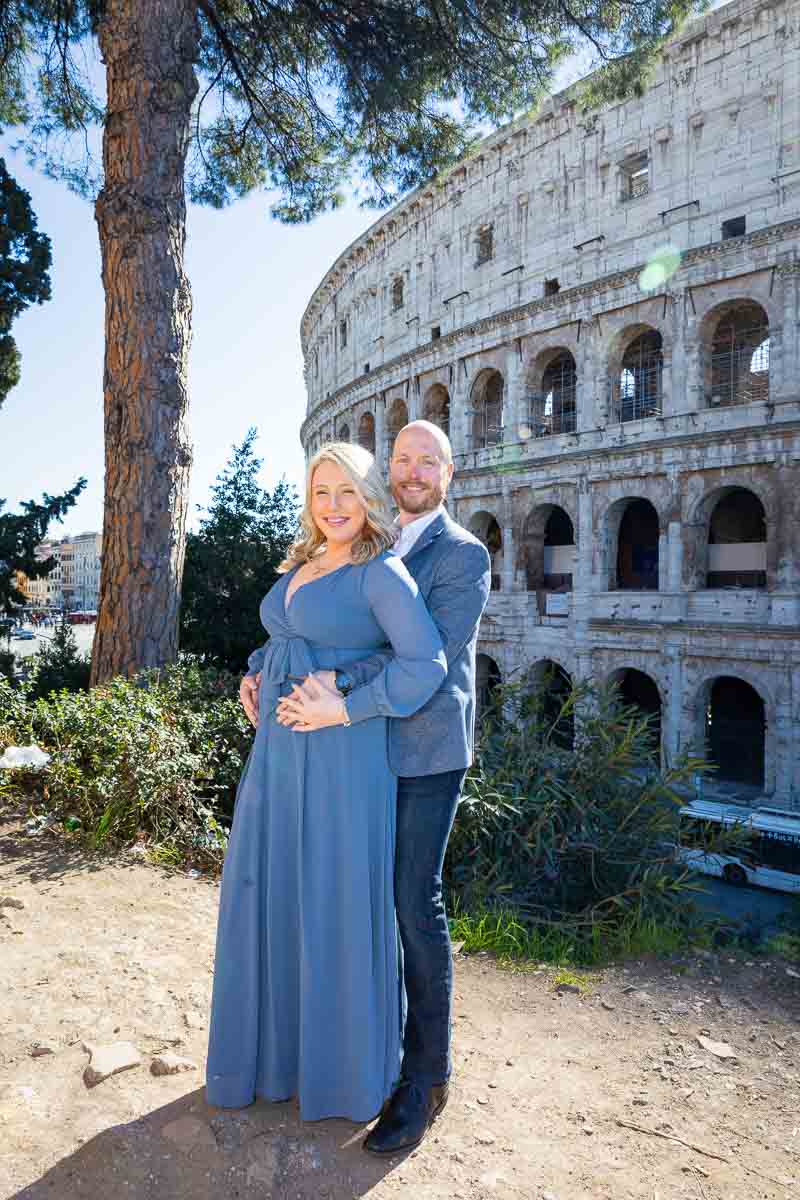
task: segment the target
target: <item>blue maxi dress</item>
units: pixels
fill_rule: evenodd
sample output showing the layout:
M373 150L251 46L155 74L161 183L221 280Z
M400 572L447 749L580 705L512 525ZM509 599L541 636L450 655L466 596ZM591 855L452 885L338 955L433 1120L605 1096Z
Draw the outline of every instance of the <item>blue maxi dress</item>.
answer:
M258 729L239 787L221 887L206 1082L207 1102L221 1107L243 1107L259 1096L275 1101L297 1096L304 1120L341 1116L363 1123L378 1114L400 1071L402 986L393 892L397 782L388 765L387 718L409 716L425 703L445 679L446 666L440 638L413 580L397 555L388 551L364 565L348 565L299 587L286 607L286 590L294 571L283 575L261 602L260 617L271 638L250 660L250 669L261 670ZM353 692L347 702L352 724L299 734L278 724L274 714L279 696L289 694L294 680L318 669L342 668L389 642L394 658L373 681Z

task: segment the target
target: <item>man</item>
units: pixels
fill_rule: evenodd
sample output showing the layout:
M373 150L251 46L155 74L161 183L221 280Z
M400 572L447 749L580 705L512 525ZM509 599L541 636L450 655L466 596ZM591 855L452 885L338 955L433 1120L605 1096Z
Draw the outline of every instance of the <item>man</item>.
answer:
M398 433L390 466L391 490L398 505L400 536L395 548L416 581L442 637L449 672L437 694L412 717L389 723L389 764L398 777L395 901L403 955L407 1009L401 1081L364 1143L365 1149L381 1155L417 1146L447 1102L451 1070L450 1041L453 984L451 947L442 889L443 861L466 770L472 761L475 708L475 659L478 625L490 591L490 558L482 543L450 518L443 505L454 470L450 440L438 427L425 421L414 421ZM392 652L387 649L335 672L317 672L316 681L342 696L370 682L383 668ZM243 678L239 697L251 720L257 720L258 674Z

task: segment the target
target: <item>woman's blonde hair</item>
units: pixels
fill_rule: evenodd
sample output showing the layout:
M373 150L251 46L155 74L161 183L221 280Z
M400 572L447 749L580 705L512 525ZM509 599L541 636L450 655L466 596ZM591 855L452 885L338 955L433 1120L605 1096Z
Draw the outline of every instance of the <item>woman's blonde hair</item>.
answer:
M308 561L317 555L326 542L326 538L314 521L311 511L312 486L315 470L322 462L331 462L340 468L350 479L366 512L365 525L352 543L351 554L353 563L364 564L395 544L397 535L391 514L389 494L372 454L361 446L343 442L333 442L322 446L308 464L305 488L305 502L300 518L300 533L277 570L282 573Z

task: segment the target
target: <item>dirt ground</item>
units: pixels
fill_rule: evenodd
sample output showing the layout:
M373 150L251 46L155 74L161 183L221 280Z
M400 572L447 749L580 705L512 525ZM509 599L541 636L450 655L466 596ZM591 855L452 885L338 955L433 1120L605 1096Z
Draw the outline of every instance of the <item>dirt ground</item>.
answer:
M147 865L134 855L101 861L49 834L25 838L19 814L0 816L0 1197L21 1200L271 1200L407 1196L412 1200L628 1200L783 1200L800 1195L800 971L792 964L710 955L603 970L589 977L585 994L557 990L552 967L512 974L484 957L456 957L455 1079L448 1108L418 1151L384 1161L362 1152L363 1127L340 1121L301 1124L295 1104L258 1103L242 1111L218 1110L205 1104L202 1082L219 884ZM134 1043L142 1063L89 1088L82 1077L89 1058L82 1044L122 1041ZM156 1078L149 1065L162 1050L188 1056L198 1069ZM700 1045L698 1035L729 1044L736 1058L724 1060ZM1 906L6 896L21 900L24 907ZM37 1043L48 1043L51 1053L32 1053Z

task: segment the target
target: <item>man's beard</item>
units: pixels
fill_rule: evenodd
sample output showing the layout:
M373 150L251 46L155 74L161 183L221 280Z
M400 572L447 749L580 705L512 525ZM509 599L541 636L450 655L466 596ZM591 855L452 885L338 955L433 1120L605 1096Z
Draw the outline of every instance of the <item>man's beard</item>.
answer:
M421 515L437 508L444 498L444 491L440 484L432 485L424 485L423 489L416 493L410 494L404 494L399 485L392 483L392 493L401 511L415 515Z

